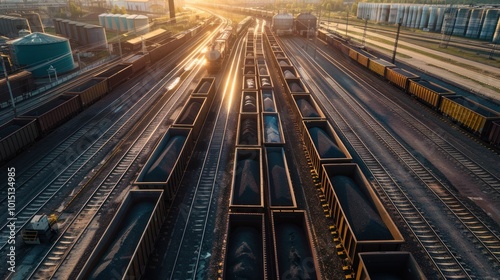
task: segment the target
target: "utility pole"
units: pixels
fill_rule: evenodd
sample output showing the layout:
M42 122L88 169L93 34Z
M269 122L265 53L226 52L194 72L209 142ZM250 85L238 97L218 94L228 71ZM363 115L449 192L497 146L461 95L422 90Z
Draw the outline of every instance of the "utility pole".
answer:
M393 65L395 62L395 60L397 48L399 38L400 30L402 22L402 18L400 18L398 22L398 27L395 40L394 49L391 62Z
M8 77L7 69L6 68L4 59L4 55L3 54L0 58L2 61L2 66L4 70L4 73L10 97L13 109L14 117L17 117L17 113L15 105L15 101L13 96L12 91Z
M346 23L346 34L344 35L348 36L348 25L349 11L349 4L347 7Z
M366 31L367 27L367 23L370 17L370 15L367 15L365 19L364 29L363 33L362 42L363 47L365 45Z

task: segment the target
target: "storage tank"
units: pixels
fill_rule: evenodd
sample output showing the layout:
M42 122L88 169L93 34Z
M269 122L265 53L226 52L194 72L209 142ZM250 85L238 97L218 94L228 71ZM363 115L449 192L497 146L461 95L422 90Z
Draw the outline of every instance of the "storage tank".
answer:
M391 6L392 5L386 4L381 4L380 13L378 20L378 22L382 22L384 23L389 21L389 17Z
M40 15L37 13L27 13L22 16L27 19L29 23L31 32L40 32L44 33L44 28L41 19Z
M292 32L293 24L294 20L293 15L292 15L288 13L279 13L281 14L276 14L272 19L272 28L278 35L291 34Z
M419 7L416 7L417 12L416 15L415 24L414 28L419 28L420 26L420 25L422 14L423 7L421 6L417 6Z
M460 36L464 36L468 25L470 16L470 11L472 11L468 8L462 8L458 9L452 35Z
M116 30L114 29L113 28L113 14L107 14L106 17L106 24L105 28L109 30Z
M436 24L435 31L441 31L446 13L448 9L445 7L440 7L438 10L438 16Z
M53 21L53 23L56 35L57 34L62 34L61 31L61 19L59 18L54 18Z
M113 14L110 16L111 20L111 29L113 30L120 31L120 15L118 14Z
M44 77L48 76L47 68L48 70L51 65L56 69L58 75L69 71L74 68L74 63L69 42L68 39L43 33L36 32L21 38L9 42L11 52L17 66L31 71L34 77Z
M135 24L134 20L137 15L130 15L126 17L127 21L127 31L131 31L135 29Z
M138 34L145 34L149 32L149 19L147 16L141 15L137 15L134 19L134 29L137 35Z
M482 26L479 38L483 40L492 40L495 31L499 18L499 12L500 10L496 9L490 9L486 11L486 13L485 18Z
M418 28L421 29L427 28L427 27L429 20L429 16L430 8L428 5L424 5L422 8L422 13L421 15L419 24Z
M95 25L86 25L85 28L86 37L88 46L91 48L106 49L107 47L107 41L104 27L99 26Z
M127 20L128 15L120 15L119 17L120 31L124 32L128 31Z
M393 24L397 23L397 19L399 19L398 15L399 7L401 5L395 4L391 4L393 5L390 5L389 15L388 18L388 22L389 24Z
M315 30L317 25L317 17L310 13L300 13L296 18L296 31L300 33L303 31L305 31L313 29Z
M478 38L480 33L482 24L484 17L484 9L472 9L470 17L469 22L465 36L469 38Z
M78 33L77 26L78 22L72 21L67 24L69 24L70 34L69 38L72 40L77 41L78 41Z
M409 26L408 22L410 15L409 17L410 11L410 6L406 6L408 5L404 6L403 7L403 12L402 10L403 15L402 26Z
M65 19L60 22L61 26L60 24L61 30L61 34L65 37L69 38L71 33L69 30L69 24L70 20Z
M88 44L87 39L85 27L88 24L79 22L75 24L77 32L77 37L74 39L77 40L80 45L84 46Z
M500 43L500 19L497 24L496 29L494 33L492 42L496 44Z
M106 28L106 19L107 13L103 13L98 16L99 24L101 26L105 28Z
M416 6L411 6L410 12L411 14L410 22L410 26L411 28L415 28L416 26L416 22L418 15L418 7Z
M436 26L438 19L438 17L439 7L435 6L431 6L430 9L428 22L427 27L430 31L434 31L436 30Z

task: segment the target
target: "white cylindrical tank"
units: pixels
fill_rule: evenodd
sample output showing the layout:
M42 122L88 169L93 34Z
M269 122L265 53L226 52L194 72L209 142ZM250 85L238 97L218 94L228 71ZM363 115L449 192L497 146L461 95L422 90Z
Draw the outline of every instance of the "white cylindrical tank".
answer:
M445 13L447 9L446 7L440 7L438 10L438 18L436 24L435 31L441 31L442 29L443 24L445 16Z
M408 21L409 20L410 8L407 4L406 6L404 6L403 14L403 18L402 25L405 26L409 26Z
M500 10L494 9L490 9L486 11L486 13L485 18L481 29L480 36L479 38L483 40L492 40L494 34L497 26L499 18Z
M422 15L422 11L423 7L419 5L419 6L416 7L417 12L416 15L415 24L414 28L420 28L420 24Z
M127 17L127 31L131 31L135 29L134 20L137 15L130 15L128 16Z
M431 8L430 6L429 21L427 27L430 31L435 31L438 19L438 17L439 7L433 6Z
M120 15L119 17L119 21L120 31L124 32L128 31L128 28L127 23L128 25L127 19L128 15Z
M381 4L381 10L380 15L378 21L378 22L382 22L384 23L389 21L389 15L391 6L388 4Z
M496 29L494 33L492 43L496 44L500 43L500 19L497 24Z
M430 12L430 8L428 5L424 5L422 8L422 13L420 21L419 28L420 29L428 28L429 16Z
M103 27L106 27L106 19L107 13L103 13L98 16L99 21L99 25Z
M458 36L464 36L468 25L469 24L470 14L471 10L468 8L459 8L456 14L456 19L454 24L453 33L451 34Z
M397 23L397 19L399 19L398 14L399 9L399 5L397 4L391 4L390 7L388 21L389 24L393 24Z
M484 11L486 10L479 8L481 9L472 9L470 17L469 22L465 36L469 38L478 38L481 28L482 23L484 16Z
M134 29L137 34L145 34L149 32L149 19L147 16L141 15L139 15L134 18Z

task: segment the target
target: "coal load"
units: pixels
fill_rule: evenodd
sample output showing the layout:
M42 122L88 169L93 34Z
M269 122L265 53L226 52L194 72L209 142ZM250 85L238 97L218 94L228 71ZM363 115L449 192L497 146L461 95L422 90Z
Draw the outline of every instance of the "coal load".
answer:
M265 77L262 77L261 80L261 84L263 87L266 86L271 86L271 84L269 78Z
M205 81L199 88L197 92L200 93L208 93L208 92L210 88L211 83L207 81Z
M381 218L373 204L365 194L361 191L359 187L350 177L341 175L329 177L333 186L346 217L355 235L357 240L389 240L393 239L392 235Z
M260 245L261 241L261 233L253 227L245 226L240 226L231 231L230 239L228 243L228 265L225 278L229 280L241 280L245 279L252 280L250 279L260 280L264 274L262 262L262 246Z
M281 139L278 127L278 117L274 115L268 115L264 116L264 123L265 137L265 142L272 143L277 143L281 142Z
M260 179L259 164L257 160L249 158L251 159L242 159L237 162L237 166L235 178L233 200L233 204L240 205L260 205L260 189L259 191Z
M279 65L282 66L291 66L285 61L283 60L279 62Z
M175 164L185 142L186 138L185 136L177 135L172 137L166 145L164 151L160 154L156 160L151 166L145 175L143 179L144 182L166 182L175 165Z
M245 80L246 84L246 88L252 89L250 88L255 88L255 83L254 79L250 78L249 78Z
M267 155L267 160L269 175L271 205L276 206L293 206L293 201L291 195L289 186L288 177L286 173L285 165L282 154L279 152L269 152Z
M268 75L268 72L266 67L260 67L259 70L259 74L262 75Z
M246 112L255 112L257 111L256 106L256 98L253 96L248 94L244 96L243 111Z
M285 69L284 74L285 79L296 78L296 77L290 70L286 70Z
M277 111L274 108L273 95L270 93L262 93L262 97L265 99L261 102L264 102L264 111L267 112L273 112Z
M305 90L296 82L291 82L289 85L290 91L293 92L305 92Z
M311 104L309 101L304 98L297 98L296 101L298 107L303 117L320 117L320 116L317 111Z
M326 132L322 129L318 127L313 127L308 129L310 135L319 154L320 158L342 158L346 156L339 148Z
M89 279L113 279L117 277L117 273L124 273L130 261L138 242L143 233L152 212L154 208L154 204L149 202L142 202L134 205L127 213L121 224L114 240L112 240L96 266L90 275Z
M203 103L195 101L190 103L188 107L184 110L183 115L180 116L177 121L178 124L193 124L200 109Z
M248 70L244 73L247 75L254 75L255 74L253 70L251 69L246 69Z
M7 126L3 126L0 130L0 139L2 139L8 136L21 128L23 126L13 123Z
M304 229L292 223L281 223L276 226L277 255L279 266L279 274L281 279L307 280L316 279L315 269L312 255L306 235L304 233Z
M255 119L251 118L246 118L242 120L241 125L240 140L240 144L247 145L254 145L258 144L257 128L257 124Z

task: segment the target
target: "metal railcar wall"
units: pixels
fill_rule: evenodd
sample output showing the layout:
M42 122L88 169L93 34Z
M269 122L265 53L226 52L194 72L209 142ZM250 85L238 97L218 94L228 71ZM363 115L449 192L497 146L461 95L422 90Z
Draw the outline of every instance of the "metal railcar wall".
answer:
M81 102L78 96L70 95L61 95L55 99L48 102L22 115L21 117L37 118L37 122L39 126L42 133L47 133L66 121L77 114L82 110Z
M133 253L129 256L117 256L117 258L127 258L127 265L123 267L113 267L113 277L119 277L119 279L140 279L145 272L147 263L150 255L153 250L161 228L166 216L166 209L163 197L164 193L162 190L131 190L123 201L112 220L88 259L77 278L78 279L88 279L110 244L114 239L116 234L120 231L121 225L129 216L132 206L137 203L149 202L154 205L151 214L147 217L140 217L148 219L145 227L142 232L138 241L133 249L128 251Z
M0 162L5 162L15 156L19 152L29 145L33 143L41 136L41 132L35 118L33 119L24 118L22 119L16 118L0 126Z
M312 120L308 121L302 121L302 135L306 148L308 152L313 166L315 171L320 179L322 178L323 168L322 170L322 165L328 163L344 163L352 161L352 157L345 146L341 140L335 132L333 128L328 121L324 120ZM344 155L343 157L329 158L325 158L321 157L317 147L314 142L310 134L309 129L317 127L323 130L329 137L333 141L336 146Z
M414 95L425 103L429 105L434 108L439 108L441 100L445 96L454 95L455 93L449 90L431 82L424 80L410 80L409 85L408 92L413 95Z
M378 277L385 277L393 279L420 280L427 280L420 267L410 252L365 252L363 253L359 253L360 263L356 275L356 280L379 279Z
M324 175L321 179L321 188L329 205L330 214L333 218L339 233L340 238L355 271L356 271L359 261L358 253L362 252L383 251L398 251L404 239L382 203L357 164L353 163L341 163L337 164L325 164L322 166ZM348 212L354 210L364 211L358 208L362 205L349 205L350 209L345 209L348 205L342 205L339 200L333 184L330 178L337 175L346 176L352 179L359 189L365 195L367 204L373 205L374 209L382 220L392 236L392 239L383 239L361 240L357 236L352 225L347 218Z
M71 94L78 95L82 104L82 107L88 107L99 99L103 96L108 93L108 87L107 78L93 78L68 91L66 94Z
M170 127L156 146L149 158L146 162L134 183L142 189L150 188L157 189L162 189L165 191L164 196L165 200L169 200L173 199L188 163L193 147L193 143L191 129L187 128L178 128ZM166 146L173 137L178 135L186 137L181 149L172 166L170 174L166 174L166 180L162 181L145 181L146 174L164 150Z
M443 96L439 110L446 116L448 116L466 128L483 137L487 137L490 132L492 121L500 120L500 113L492 110L462 96Z

